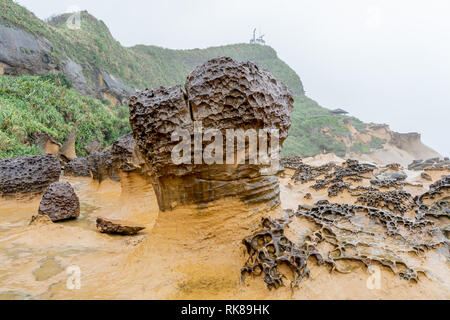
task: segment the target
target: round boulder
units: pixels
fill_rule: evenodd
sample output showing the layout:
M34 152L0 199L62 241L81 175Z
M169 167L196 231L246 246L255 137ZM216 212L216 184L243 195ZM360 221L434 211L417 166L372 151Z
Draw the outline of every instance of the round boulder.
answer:
M50 185L44 194L39 207L39 215L47 215L54 222L78 218L80 214L80 204L79 199L69 182L57 182Z

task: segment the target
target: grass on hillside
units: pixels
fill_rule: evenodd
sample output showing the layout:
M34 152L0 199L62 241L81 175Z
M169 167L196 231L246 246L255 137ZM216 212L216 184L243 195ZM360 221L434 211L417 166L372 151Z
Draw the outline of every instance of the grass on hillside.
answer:
M342 120L346 116L337 116L333 115L326 109L317 104L316 102L305 96L295 96L294 110L291 116L292 124L288 139L285 141L282 153L282 156L300 155L306 157L313 156L322 153L325 148L328 152L332 152L339 156L344 156L347 151L347 147L342 143L332 137L350 135L349 129L344 125ZM328 128L331 135L328 135L321 132L322 128Z
M61 144L72 130L76 130L77 134L76 150L79 156L85 155L84 146L95 139L105 146L109 145L122 135L130 131L127 107L116 107L112 108L95 99L85 97L61 84L58 77L40 77L26 76L14 77L0 76L0 158L7 158L25 155L39 155L42 151L30 143L30 136L37 131L46 132L53 135Z
M141 89L169 85L184 84L187 75L193 68L209 59L219 56L228 56L238 60L250 60L270 70L278 79L282 81L296 94L303 94L303 87L299 76L285 63L278 58L275 50L268 46L244 44L231 45L204 49L182 50L174 50L141 45L130 48L123 47L119 42L114 39L104 22L97 19L85 11L81 12L81 30L72 30L67 27L66 22L70 14L64 14L51 18L47 23L37 18L34 14L11 0L0 0L0 23L7 26L18 27L34 35L39 35L48 39L54 46L53 56L60 63L64 61L67 56L76 62L84 66L85 76L91 84L97 81L96 69L101 69L119 78L128 85L137 89Z

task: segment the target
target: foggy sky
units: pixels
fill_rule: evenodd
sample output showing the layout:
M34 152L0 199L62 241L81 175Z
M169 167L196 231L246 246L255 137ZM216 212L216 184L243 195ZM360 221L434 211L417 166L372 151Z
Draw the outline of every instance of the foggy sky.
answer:
M342 108L366 122L387 123L394 130L401 132L420 132L425 143L444 155L450 155L450 43L450 0L298 0L284 1L254 0L193 0L189 1L145 0L18 0L41 18L79 8L88 11L108 25L114 37L124 45L148 44L177 49L203 48L211 46L248 42L254 27L266 36L267 43L278 51L279 57L289 64L301 77L308 95L326 108Z

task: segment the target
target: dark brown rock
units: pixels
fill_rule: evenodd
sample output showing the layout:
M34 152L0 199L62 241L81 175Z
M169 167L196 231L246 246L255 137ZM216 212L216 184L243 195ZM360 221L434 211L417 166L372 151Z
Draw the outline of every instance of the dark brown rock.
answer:
M0 160L0 195L13 195L17 193L32 193L37 194L41 193L52 183L59 180L61 172L61 168L59 160L53 155L47 154L48 155L25 157L21 157L17 158Z
M44 194L39 207L39 215L48 215L53 222L77 218L80 214L80 204L78 196L75 193L69 182L55 182L49 186Z
M215 58L198 67L189 75L185 86L187 93L179 86L146 90L139 92L130 99L130 121L137 146L150 170L160 209L164 211L170 209L179 204L190 203L205 203L225 197L239 197L247 203L264 202L274 204L279 204L279 188L277 176L260 174L263 166L246 164L230 165L183 164L178 166L172 162L171 155L172 149L179 143L171 141L171 135L174 130L185 129L193 137L194 121L201 121L204 129L219 129L225 138L227 129L279 129L280 146L287 137L290 126L290 113L293 108L293 99L286 86L271 76L269 72L250 62L241 63L228 58Z
M302 157L298 156L290 156L281 159L281 165L286 169L292 169L296 170L297 168L303 164L303 162Z
M88 160L84 158L76 158L71 161L65 165L64 172L65 176L82 177L90 177L89 164Z
M127 235L134 235L141 231L145 229L145 227L137 225L133 223L127 221L107 219L108 218L98 217L96 221L97 229L102 233L114 234Z
M89 170L91 171L93 179L101 182L109 178L110 179L118 181L119 180L113 166L112 155L111 150L105 150L101 152L95 152L89 155L88 160L89 166Z
M113 145L111 151L113 168L117 171L129 172L140 171L145 164L145 162L137 149L132 132L118 139Z

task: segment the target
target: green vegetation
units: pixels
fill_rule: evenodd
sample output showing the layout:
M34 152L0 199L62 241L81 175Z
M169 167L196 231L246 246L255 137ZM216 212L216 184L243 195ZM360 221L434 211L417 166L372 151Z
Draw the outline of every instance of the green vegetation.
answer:
M382 149L385 142L385 141L375 136L373 136L371 137L370 148L373 149Z
M348 118L345 116L337 116L333 115L327 110L308 97L302 95L295 97L294 110L291 116L292 124L289 136L284 145L282 156L298 155L306 157L313 156L321 153L325 150L328 152L332 152L339 156L344 156L347 150L345 144L335 139L334 137L340 137L349 135L350 131L343 123L343 119Z
M183 84L188 74L198 65L209 59L220 56L228 56L240 61L250 60L266 68L277 78L285 83L295 96L295 106L292 116L292 126L289 137L284 144L283 155L313 156L321 153L325 150L343 157L348 150L366 154L367 150L380 148L384 142L374 137L369 146L362 144L355 144L349 148L343 142L351 133L343 121L350 121L355 129L362 133L367 133L366 124L353 117L332 114L326 109L304 95L303 85L298 75L285 63L279 59L275 50L268 46L239 44L202 49L182 50L174 50L151 46L139 45L129 48L124 47L113 38L105 23L86 12L81 12L81 30L70 30L66 24L69 14L65 14L53 17L46 22L39 19L25 8L10 0L0 0L0 24L24 30L34 35L44 37L52 43L54 48L52 55L56 62L60 63L69 58L83 66L83 71L88 82L92 85L99 84L98 70L103 70L120 79L126 84L137 89ZM29 144L29 135L34 131L39 130L51 133L61 142L73 127L78 129L77 151L83 156L82 146L96 138L106 146L121 134L128 130L128 111L126 107L113 108L107 99L95 100L83 97L68 89L73 85L63 75L47 75L38 77L21 77L17 79L1 78L0 143L0 157L37 153L39 150Z
M51 18L47 23L39 19L32 13L25 8L10 0L0 0L0 24L13 27L18 27L34 35L40 35L49 40L54 46L53 56L57 62L63 61L67 56L84 67L85 76L91 84L98 81L96 70L101 69L120 79L129 86L140 89L169 85L182 84L194 67L213 57L228 56L238 60L250 60L270 70L276 77L282 81L296 94L303 94L303 87L299 76L285 63L278 58L275 50L268 46L240 44L201 49L185 50L173 50L152 46L145 46L141 45L130 48L123 47L120 43L113 38L108 28L103 21L97 19L85 11L81 12L81 30L70 30L66 24L69 14L64 14Z
M74 91L67 88L59 82L61 78L24 76L16 77L0 76L0 158L6 158L24 155L39 155L42 151L30 143L30 136L37 131L46 132L53 135L61 144L71 131L75 130L77 134L76 150L79 155L86 155L83 146L95 139L105 146L109 145L122 135L129 131L128 112L128 107L116 107L112 109L106 106L98 100L85 97Z
M350 151L356 153L361 154L365 154L370 153L370 148L368 145L361 142L356 142L350 147Z

